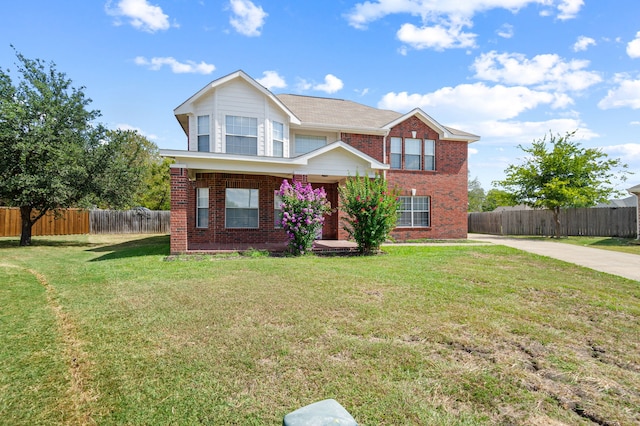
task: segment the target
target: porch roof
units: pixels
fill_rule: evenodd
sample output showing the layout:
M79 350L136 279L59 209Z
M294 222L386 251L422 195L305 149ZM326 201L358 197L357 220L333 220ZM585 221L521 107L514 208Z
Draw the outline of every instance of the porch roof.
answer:
M181 150L160 150L161 156L175 159L176 163L171 167L180 167L201 173L212 172L257 174L287 177L294 175L307 175L312 180L318 182L329 182L356 174L369 175L378 171L389 169L389 165L382 163L345 143L338 141L297 157L286 158L189 151Z

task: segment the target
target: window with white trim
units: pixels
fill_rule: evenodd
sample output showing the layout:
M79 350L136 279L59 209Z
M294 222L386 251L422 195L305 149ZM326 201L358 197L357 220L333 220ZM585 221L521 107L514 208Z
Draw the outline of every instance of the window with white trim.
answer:
M208 228L209 208L209 188L197 188L196 193L197 202L196 203L196 228Z
M389 163L391 169L418 170L435 171L435 140L429 139L412 138L390 137Z
M198 151L203 152L210 152L210 124L209 115L197 116L197 147Z
M225 197L225 228L258 228L259 224L259 189L230 188L226 188Z
M398 216L397 227L430 227L430 197L426 196L399 196L400 205L398 212Z
M424 170L435 170L435 140L425 139L424 142Z
M421 165L422 149L421 150L422 141L421 139L407 138L405 140L405 169L410 170L420 170L422 169Z
M257 155L257 139L258 131L257 118L251 117L232 116L228 115L225 122L226 126L226 153L234 154Z
M302 135L295 135L295 154L299 155L307 153L326 145L328 139L324 136Z
M272 136L273 152L273 157L283 157L284 143L284 127L283 123L278 122L274 121L273 124Z
M391 137L390 146L390 167L393 169L402 169L402 138L396 137Z
M278 228L278 229L282 228L282 221L283 213L281 209L282 203L282 198L278 190L274 190L274 228Z

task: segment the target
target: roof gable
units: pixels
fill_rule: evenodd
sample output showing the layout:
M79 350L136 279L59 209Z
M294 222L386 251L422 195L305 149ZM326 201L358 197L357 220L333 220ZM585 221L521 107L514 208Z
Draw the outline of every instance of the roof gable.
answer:
M469 133L449 127L443 125L438 122L419 108L416 108L411 111L386 124L384 128L388 130L405 121L410 117L415 116L437 132L439 135L441 140L450 140L472 142L480 140L480 136Z
M239 70L211 82L194 94L180 105L174 109L174 113L177 117L191 112L191 106L218 88L236 79L241 79L247 83L278 106L289 118L291 123L300 124L300 121L296 115L271 92L248 75L243 71Z

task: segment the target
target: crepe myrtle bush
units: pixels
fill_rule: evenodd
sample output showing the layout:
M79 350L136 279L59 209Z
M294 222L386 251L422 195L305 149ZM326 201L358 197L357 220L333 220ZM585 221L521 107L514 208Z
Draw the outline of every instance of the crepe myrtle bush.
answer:
M326 196L324 188L315 189L309 184L304 185L297 181L291 184L285 179L282 183L278 193L282 200L281 208L282 216L281 224L289 239L288 248L293 255L303 255L311 249L317 234L321 229L324 222L324 215L330 212L331 208Z
M399 205L398 190L389 190L386 180L380 175L370 178L356 174L356 177L349 177L344 185L339 188L341 199L341 210L348 216L345 220L347 224L344 228L357 243L359 251L364 254L371 254L378 250L380 246L388 237L390 233L396 225L397 219L397 212Z

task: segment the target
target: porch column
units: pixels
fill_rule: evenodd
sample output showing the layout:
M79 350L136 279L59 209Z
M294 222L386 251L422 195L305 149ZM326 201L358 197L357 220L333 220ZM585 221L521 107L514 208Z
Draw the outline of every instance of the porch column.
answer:
M187 226L188 192L188 178L186 166L176 164L171 166L170 171L171 198L170 235L170 254L186 253L188 247L187 240Z

